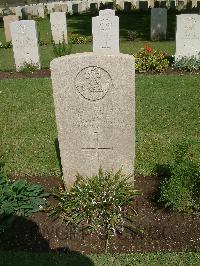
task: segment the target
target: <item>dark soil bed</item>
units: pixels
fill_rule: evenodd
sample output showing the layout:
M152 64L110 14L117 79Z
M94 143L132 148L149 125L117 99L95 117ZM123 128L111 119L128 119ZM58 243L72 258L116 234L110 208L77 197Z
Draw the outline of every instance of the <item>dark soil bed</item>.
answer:
M24 72L6 71L0 71L0 80L11 79L30 78L37 78L50 77L51 74L49 69L42 69L42 70L31 72ZM181 76L184 75L199 75L200 73L199 71L192 72L188 72L183 70L175 70L171 68L168 68L165 72L161 73L156 73L152 71L144 73L137 73L137 74L156 75L163 75L161 74L168 75L172 74Z
M160 179L156 177L138 177L136 180L136 187L144 193L137 197L133 204L133 206L137 214L134 217L134 224L143 230L134 232L126 231L122 234L111 238L109 246L109 252L125 253L128 252L146 252L169 251L200 251L200 217L194 214L173 213L165 209L157 204L155 198L156 198ZM104 251L105 242L104 239L96 234L92 235L88 233L84 233L74 234L70 228L65 228L58 220L56 221L51 218L44 212L34 214L30 219L16 217L16 218L11 228L0 235L0 250L29 251L41 252L54 251L62 252L71 251L78 251L84 253L99 253ZM39 183L44 185L47 191L51 188L57 188L63 185L60 177L27 177L28 180L34 183ZM55 200L51 196L49 200L51 204L55 204Z

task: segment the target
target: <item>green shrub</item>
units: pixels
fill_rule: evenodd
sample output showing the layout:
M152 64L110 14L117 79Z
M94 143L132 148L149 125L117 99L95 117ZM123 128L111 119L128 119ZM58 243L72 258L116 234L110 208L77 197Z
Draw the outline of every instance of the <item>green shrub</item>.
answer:
M37 185L31 184L25 180L22 179L15 181L10 180L5 174L2 169L4 164L0 164L0 232L5 229L6 226L13 220L13 216L28 216L34 213L43 209L47 202L45 198L50 195L44 192L42 185Z
M166 57L165 53L164 53L160 51L153 50L150 46L146 45L145 46L145 47L140 49L135 55L134 53L135 61L135 65L136 71L140 73L145 72L152 71L157 72L161 72L165 71L168 67L169 66L169 62Z
M174 67L175 68L181 70L185 70L190 72L195 71L196 71L200 70L200 58L198 57L193 56L189 58L187 57L183 57L180 59L176 61L175 60Z
M64 43L66 42L60 43L59 41L59 44L54 44L56 43L52 42L53 44L53 50L55 57L59 57L71 54L72 49L72 45L71 43L69 44Z
M127 33L127 37L129 41L133 41L137 39L139 36L138 32L136 31L128 30Z
M167 206L174 211L200 211L200 168L198 163L194 161L192 157L190 156L188 151L189 147L186 143L178 146L175 153L175 157L174 164L171 168L171 173L170 177L166 178L161 185L160 202L164 202L166 208Z
M87 229L106 236L106 244L105 248L107 251L108 239L111 233L115 233L118 231L123 231L126 222L126 209L132 202L134 198L139 192L135 189L133 185L129 180L130 176L124 176L119 170L117 173L109 172L104 172L100 169L98 174L89 179L78 175L75 183L70 191L62 191L55 197L59 200L59 204L51 210L51 215L58 215L67 226L72 225L78 230L83 230Z
M72 33L70 33L69 36L69 43L74 44L84 44L88 43L92 41L92 37L90 36L82 36L78 34Z

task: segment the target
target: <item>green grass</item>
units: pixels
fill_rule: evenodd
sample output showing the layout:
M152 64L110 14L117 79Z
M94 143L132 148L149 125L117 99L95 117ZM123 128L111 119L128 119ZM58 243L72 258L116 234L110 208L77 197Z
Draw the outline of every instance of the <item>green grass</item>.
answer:
M53 266L62 266L66 265L75 266L108 266L106 265L115 266L177 266L196 266L200 265L200 253L194 253L190 252L186 253L147 253L145 254L143 253L124 255L107 254L93 255L88 256L79 254L53 254L41 253L9 252L0 252L1 259L0 261L0 265L5 266L22 266L26 265L33 266L46 266L44 265Z
M200 92L199 88L200 80L199 76L148 75L138 75L136 79L136 164L136 172L145 175L149 175L156 164L165 164L171 162L173 150L175 145L184 141L190 141L195 158L200 158L199 127L198 123L199 119L200 108L199 104ZM1 127L0 144L0 156L6 161L6 169L10 172L41 175L45 174L50 175L60 175L60 170L55 147L55 141L57 137L53 103L51 82L49 78L43 79L34 79L0 80L0 123Z
M175 14L169 14L168 19L168 34L167 32L168 39L167 41L159 42L153 42L149 41L150 29L150 16L142 13L134 12L136 13L124 14L119 14L120 26L120 51L123 53L132 54L139 50L147 41L154 49L160 49L164 51L169 54L175 54L175 44L174 40L175 30L175 21L176 17ZM42 68L49 68L50 62L54 57L51 41L52 37L51 36L50 23L48 18L43 19L37 19L37 27L39 35L39 39L47 45L40 46L40 52ZM92 36L92 15L88 14L86 15L79 15L67 17L68 33L77 33L81 35L88 36ZM13 52L11 48L7 49L0 49L0 70L2 71L15 70L14 58L13 57ZM92 51L92 43L81 45L74 45L72 52L73 53ZM133 30L138 32L139 36L139 40L132 42L128 41L127 36L127 30ZM2 21L0 23L0 41L4 43L5 41L4 30Z

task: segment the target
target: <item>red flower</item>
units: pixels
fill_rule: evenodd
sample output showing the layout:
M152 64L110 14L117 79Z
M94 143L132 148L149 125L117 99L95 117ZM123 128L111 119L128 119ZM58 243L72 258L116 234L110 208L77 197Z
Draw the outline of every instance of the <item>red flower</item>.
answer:
M149 53L150 53L154 50L147 44L144 45L145 50Z

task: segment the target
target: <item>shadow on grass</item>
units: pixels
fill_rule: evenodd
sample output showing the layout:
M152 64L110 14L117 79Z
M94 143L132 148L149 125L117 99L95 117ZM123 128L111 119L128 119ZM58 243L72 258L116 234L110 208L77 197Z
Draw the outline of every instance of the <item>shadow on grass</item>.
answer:
M0 235L0 265L53 265L62 265L91 266L95 264L86 256L78 252L71 250L66 246L63 248L61 247L53 249L50 248L49 241L43 237L37 224L31 220L24 217L12 216L10 222L8 219L7 227L5 226L2 230L3 224L3 219L4 218L0 217ZM4 225L5 225L5 218L4 220Z
M69 32L77 33L81 35L87 36L91 36L92 34L92 17L95 15L89 14L77 14L69 17L67 17L67 19L69 18L68 24L69 28Z
M149 41L150 39L150 11L147 13L136 10L128 13L121 12L117 12L115 15L119 17L119 21L120 37L124 39L124 40L128 40L128 31L135 31L138 33L139 39L145 41ZM92 34L92 17L99 15L97 14L99 13L94 14L88 13L90 14L79 14L68 17L69 21L68 20L69 30L70 32L74 32L85 36L91 36ZM177 13L175 12L169 12L168 15L167 39L168 40L173 40L175 39L176 17Z
M162 207L163 204L161 203L159 203L161 188L162 183L167 179L169 179L171 176L171 170L170 165L166 164L156 164L152 172L153 174L153 175L157 176L157 188L154 193L153 199L158 205L158 206Z

